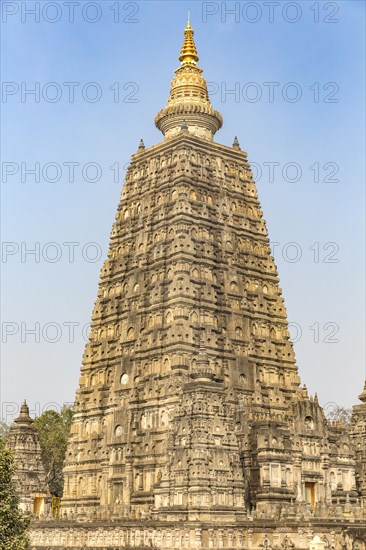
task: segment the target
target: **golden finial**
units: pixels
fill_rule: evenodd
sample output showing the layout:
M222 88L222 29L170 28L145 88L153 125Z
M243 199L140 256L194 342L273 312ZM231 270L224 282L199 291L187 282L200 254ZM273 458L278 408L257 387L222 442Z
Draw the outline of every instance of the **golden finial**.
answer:
M181 64L175 71L175 76L171 83L170 93L167 104L155 117L155 123L159 130L163 133L165 138L169 138L181 133L183 134L188 132L196 135L203 139L212 140L215 133L222 125L222 115L212 107L208 93L206 80L202 75L203 71L197 64L199 58L197 52L193 37L194 33L190 21L190 14L188 14L188 21L184 33L184 42L179 58Z
M199 59L197 51L193 37L194 31L191 26L190 21L190 10L188 13L188 22L186 27L184 31L185 37L179 59L183 65L184 64L191 63L196 64Z

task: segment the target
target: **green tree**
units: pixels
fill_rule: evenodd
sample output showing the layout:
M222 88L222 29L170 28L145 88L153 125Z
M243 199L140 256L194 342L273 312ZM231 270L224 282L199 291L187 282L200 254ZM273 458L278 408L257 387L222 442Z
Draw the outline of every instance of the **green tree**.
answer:
M22 512L19 507L19 499L16 493L15 485L12 479L15 471L15 467L12 453L10 449L6 448L3 438L0 438L0 550L24 550L28 548L29 542L27 531L30 523L30 516Z
M9 425L4 422L5 421L0 420L0 440L6 441L5 440L7 435L9 431Z
M39 432L40 442L42 453L42 460L46 470L49 489L51 494L56 497L62 497L63 493L64 480L63 475L63 465L66 453L68 437L69 437L72 419L72 411L71 407L64 406L60 412L52 410L46 411L35 420L35 424Z

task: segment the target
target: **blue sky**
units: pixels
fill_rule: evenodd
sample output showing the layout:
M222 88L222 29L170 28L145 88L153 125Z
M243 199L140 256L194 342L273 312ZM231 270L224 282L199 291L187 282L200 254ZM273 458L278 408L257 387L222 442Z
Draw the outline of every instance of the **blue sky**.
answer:
M9 417L19 401L27 397L34 412L39 412L52 403L73 402L84 344L83 328L89 321L97 290L100 267L107 251L109 234L119 199L125 167L142 136L149 147L163 138L152 122L156 113L165 105L180 49L189 8L204 75L210 84L212 103L224 115L224 125L215 140L230 146L236 134L257 175L258 190L275 255L288 312L300 374L312 393L317 391L322 404L337 403L348 407L356 402L364 381L364 102L364 2L272 2L273 21L266 2L115 2L107 0L74 4L74 23L64 2L39 2L39 23L27 10L37 8L36 2L3 2L2 49L2 242L2 351L1 384L2 416ZM26 171L37 164L39 180ZM238 5L236 16L224 13ZM39 88L39 97L24 92ZM69 175L74 162L74 182ZM270 176L270 165L274 170L274 182ZM73 86L74 102L68 94ZM25 254L35 248L36 254Z

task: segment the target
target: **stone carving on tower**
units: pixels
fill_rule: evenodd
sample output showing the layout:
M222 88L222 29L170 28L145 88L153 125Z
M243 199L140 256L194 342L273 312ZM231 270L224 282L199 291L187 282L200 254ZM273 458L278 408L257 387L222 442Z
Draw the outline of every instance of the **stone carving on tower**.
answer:
M245 515L245 481L235 429L235 400L226 394L222 377L216 374L210 366L208 357L202 346L197 356L196 362L189 381L183 386L181 401L175 412L172 428L167 447L168 460L160 482L155 491L155 514L159 517L178 521L191 520L218 521L235 521L236 517Z
M167 105L156 115L155 122L164 135L164 141L147 149L142 141L131 159L111 235L109 251L101 271L99 289L92 316L90 339L85 349L64 471L65 483L62 511L71 520L149 521L158 548L257 548L261 547L286 548L307 548L318 532L301 531L275 535L264 531L255 520L308 521L313 517L362 519L365 515L365 482L355 476L356 463L365 463L365 454L355 448L347 431L328 423L316 397L309 396L305 386L301 386L289 332L285 305L256 188L247 157L236 137L231 148L213 141L215 133L222 125L222 116L211 105L193 37L193 30L189 22ZM353 437L364 447L364 416L359 405ZM257 536L248 528L236 531L227 525L257 525ZM205 522L204 534L197 528L182 527L187 522ZM172 535L158 529L159 522L171 523ZM329 528L326 532L333 545L340 536ZM131 541L126 533L112 540Z
M7 446L12 449L16 468L14 479L19 496L21 509L32 514L37 517L43 516L47 511L51 497L49 493L45 471L41 457L41 450L38 431L34 425L34 421L29 414L29 408L25 400L21 407L19 418L15 419L7 437Z
M363 502L366 503L366 381L365 383L363 391L359 396L361 403L353 407L352 421L351 436L354 444L356 459L356 464L357 468L356 473L357 482L356 485L361 495Z

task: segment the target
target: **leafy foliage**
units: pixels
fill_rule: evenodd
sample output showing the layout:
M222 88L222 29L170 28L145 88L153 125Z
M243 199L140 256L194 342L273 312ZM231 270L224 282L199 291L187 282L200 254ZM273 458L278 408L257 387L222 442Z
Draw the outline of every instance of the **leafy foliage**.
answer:
M0 420L0 439L5 439L9 431L9 425L4 422L5 421Z
M68 437L69 437L72 419L72 408L64 406L60 412L52 410L46 411L34 421L39 433L42 455L42 460L46 470L48 483L51 494L56 497L62 497L64 482L62 469L66 453Z
M23 513L19 508L19 499L16 493L16 489L12 477L15 471L15 467L12 453L10 449L6 448L2 437L0 439L0 550L24 550L28 548L29 542L27 533L30 522L30 516Z

